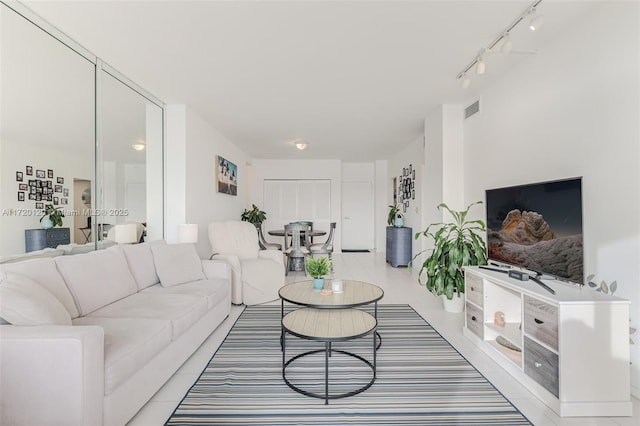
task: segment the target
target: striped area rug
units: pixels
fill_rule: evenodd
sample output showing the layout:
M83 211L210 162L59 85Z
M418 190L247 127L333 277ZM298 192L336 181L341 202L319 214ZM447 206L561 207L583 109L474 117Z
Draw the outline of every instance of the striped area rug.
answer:
M166 425L235 425L244 424L267 425L357 425L531 425L529 421L443 338L408 305L378 305L378 329L383 343L377 353L377 379L371 387L358 395L340 399L331 399L326 406L323 400L302 395L294 391L282 381L282 353L280 349L280 306L255 306L246 308L206 368L169 419ZM369 381L371 371L355 358L336 354L330 358L330 393L350 391ZM302 389L322 392L324 380L324 354L317 354L298 359L287 369L287 377ZM368 336L354 341L335 343L333 347L358 354L367 359L372 358L372 337ZM323 343L287 337L287 359L298 353L325 347Z

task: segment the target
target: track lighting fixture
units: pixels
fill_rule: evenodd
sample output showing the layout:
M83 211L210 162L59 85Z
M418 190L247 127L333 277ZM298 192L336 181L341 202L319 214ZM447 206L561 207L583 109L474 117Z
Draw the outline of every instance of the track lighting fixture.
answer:
M511 39L511 31L524 20L530 17L529 28L534 31L539 30L543 23L543 16L538 14L536 10L537 7L543 0L536 0L508 26L486 47L481 49L471 62L458 73L456 78L461 80L461 87L466 88L470 87L471 82L467 74L475 65L476 74L481 75L486 72L486 58L489 54L502 53L500 54L519 53L526 53L524 54L536 53L536 51L523 51L513 52L513 42Z
M479 56L476 62L476 73L479 75L481 75L485 73L486 69L486 65L483 59L483 56Z
M533 7L530 12L531 16L530 24L529 25L529 29L532 31L539 31L542 26L544 22L544 17L541 15L537 15L536 13L536 9L537 8Z
M508 54L512 51L513 45L513 43L509 34L510 33L505 33L503 37L502 44L500 51L500 52L504 54Z
M471 79L465 74L462 78L461 82L461 86L463 89L467 89L471 84Z

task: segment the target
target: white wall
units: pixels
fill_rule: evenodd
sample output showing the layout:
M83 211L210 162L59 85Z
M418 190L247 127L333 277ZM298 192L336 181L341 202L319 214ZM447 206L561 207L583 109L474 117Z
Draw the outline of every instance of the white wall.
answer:
M208 224L215 221L240 220L240 216L247 202L247 194L248 176L246 170L247 156L230 141L192 110L187 107L186 112L186 150L185 161L186 173L185 208L186 212L185 223L195 223L199 225L199 240L197 244L198 252L202 258L207 258L212 254L208 238ZM229 161L236 164L238 168L238 194L234 196L216 192L216 155L220 155ZM174 202L169 198L169 204Z
M374 220L375 236L376 252L386 252L386 230L388 210L389 200L388 196L391 184L388 172L388 160L377 160L374 164L375 185L374 204L375 215Z
M248 196L243 208L250 208L251 204L255 204L259 207L264 206L263 183L265 179L290 179L294 180L309 179L329 179L331 186L331 221L337 222L334 238L334 251L341 252L341 162L337 160L257 160L253 159L249 168ZM237 215L238 220L243 209Z
M402 169L407 167L411 164L412 168L416 170L415 183L415 188L416 195L415 199L410 200L409 208L404 213L404 227L412 227L412 234L423 230L422 215L422 198L424 195L424 188L421 187L425 154L424 153L424 137L420 136L402 149L397 152L395 156L388 161L387 185L388 191L384 220L384 224L385 230L381 231L386 233L387 219L389 210L388 206L393 204L393 188L392 181L394 177L399 178L402 174ZM417 254L421 249L421 241L413 239L412 242L412 255Z
M64 210L66 216L63 220L63 226L73 228L73 200L74 196L73 179L77 178L93 180L93 161L82 156L76 156L73 152L63 151L54 147L36 146L24 143L17 143L7 140L3 140L0 149L2 153L0 168L1 173L0 184L0 227L2 231L2 237L0 241L0 256L23 253L25 249L24 229L41 228L39 220L41 216L35 209L36 201L28 200L28 189L25 193L25 202L19 202L17 198L18 183L27 183L31 179L36 179L36 169L45 170L52 169L54 173L53 185L57 184L57 177L64 177L63 188L69 188L68 205L57 205ZM27 165L32 166L34 175L29 177L24 172ZM16 182L16 171L23 171L23 182ZM55 197L62 198L62 193L53 193ZM41 201L44 205L53 203L45 201ZM72 243L74 233L71 232ZM85 242L83 237L80 242Z
M617 281L619 286L616 295L631 300L631 325L640 329L640 133L638 122L640 116L639 15L637 2L607 2L575 23L576 27L571 28L492 86L482 94L481 113L466 121L464 129L465 161L464 192L466 203L484 198L485 189L583 175L585 274L596 274L597 280ZM635 335L636 344L631 346L632 366L632 385L637 396L640 388L640 336Z

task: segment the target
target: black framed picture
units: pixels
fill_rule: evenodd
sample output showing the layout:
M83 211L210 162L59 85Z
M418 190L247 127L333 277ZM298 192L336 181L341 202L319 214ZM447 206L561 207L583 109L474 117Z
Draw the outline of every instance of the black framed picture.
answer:
M67 198L63 198L60 200L62 205L66 205L68 204L68 200Z
M36 201L42 201L42 194L40 193L36 193L35 196Z
M409 174L411 174L413 170L412 165L411 163L409 166Z
M28 186L27 184L21 183L18 188L21 191L27 191L29 187Z
M35 204L35 208L40 210L44 209L44 206L42 202L38 202Z
M412 179L416 180L415 179L415 168L412 172Z
M62 185L55 185L55 187L54 192L61 193L62 191Z
M63 191L63 195L64 197L68 197L69 193L69 189L68 188L64 188Z
M47 196L43 195L42 199L46 201L50 201L51 203L53 196L52 198L52 194L49 194L45 195Z
M43 187L42 186L42 181L38 179L36 179L35 182L36 185L35 186L39 188Z
M18 201L25 201L25 193L20 191L18 191Z
M37 192L37 188L35 186L31 186L28 188L30 188L29 192L33 194L35 194Z
M412 190L412 197L410 198L415 199L415 190Z
M47 181L45 182L47 187L49 188L53 188L53 182L51 181Z
M36 177L41 179L45 178L45 170L36 170Z
M57 177L57 183L60 184L64 184L64 177Z
M29 180L28 183L29 186L34 187L36 186L36 181L35 179L33 180Z
M34 193L30 193L28 197L29 200L36 200L36 194Z
M26 165L28 166L25 167L26 175L31 176L33 175L33 168L34 167Z
M47 173L47 177L49 178L53 178L54 176L54 171L52 169L48 169Z
M23 181L23 172L17 171L16 174L16 181L21 182Z
M53 197L53 203L54 205L58 205L59 203L59 198L57 197Z

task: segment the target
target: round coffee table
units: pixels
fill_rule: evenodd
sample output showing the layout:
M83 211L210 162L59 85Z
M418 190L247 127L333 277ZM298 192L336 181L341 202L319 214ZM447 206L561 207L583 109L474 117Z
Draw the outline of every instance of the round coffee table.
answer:
M309 280L288 284L280 289L282 325L281 333L282 361L282 373L285 383L294 390L305 395L323 399L327 405L329 400L355 395L367 389L374 383L376 376L376 353L381 344L381 338L377 331L377 303L385 294L379 286L364 282L352 280L343 280L343 292L326 295L313 288L313 282ZM363 386L352 391L333 395L329 395L329 361L332 351L358 359L370 368L372 372L371 380ZM298 358L325 351L325 376L324 380L325 390L324 394L305 390L291 383L286 374L288 366ZM369 335L373 334L373 360L370 361L359 355L347 351L332 349L332 343L351 340ZM321 341L325 343L324 349L313 350L299 354L286 361L286 333L308 340ZM355 308L374 303L374 315ZM285 314L285 301L302 307L291 311ZM327 286L330 287L331 281L327 280Z

